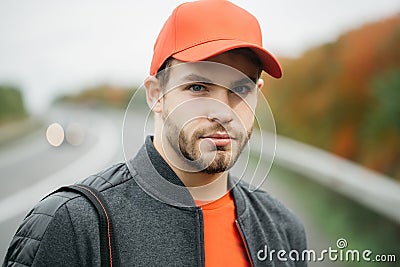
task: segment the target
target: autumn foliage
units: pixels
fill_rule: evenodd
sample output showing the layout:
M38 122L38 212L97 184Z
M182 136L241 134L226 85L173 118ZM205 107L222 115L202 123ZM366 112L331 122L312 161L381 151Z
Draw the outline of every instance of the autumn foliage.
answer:
M326 44L309 50L298 59L280 59L284 73L283 79L275 80L265 76L266 84L265 92L275 117L277 128L277 132L323 148L350 159L400 180L400 14L381 21L366 25L359 29L346 33L333 43Z

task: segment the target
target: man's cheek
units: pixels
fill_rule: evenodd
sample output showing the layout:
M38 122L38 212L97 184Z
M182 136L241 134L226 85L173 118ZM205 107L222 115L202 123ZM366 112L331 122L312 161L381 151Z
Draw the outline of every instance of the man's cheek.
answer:
M169 111L169 113L167 116L167 120L169 119L175 123L178 127L185 127L185 125L189 124L198 119L203 118L207 118L207 104L203 101L197 101L191 100L193 101L186 101L179 104Z

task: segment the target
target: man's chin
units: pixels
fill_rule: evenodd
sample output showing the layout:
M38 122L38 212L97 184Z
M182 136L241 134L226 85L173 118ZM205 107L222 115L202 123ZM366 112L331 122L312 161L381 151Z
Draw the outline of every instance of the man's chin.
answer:
M233 163L234 162L230 162L224 157L221 158L223 159L216 159L208 165L201 169L203 170L199 171L203 173L212 174L221 173L227 171L232 167Z
M217 167L210 166L200 171L201 173L210 174L215 174L222 173L229 170L229 168L227 167L221 167L219 166Z

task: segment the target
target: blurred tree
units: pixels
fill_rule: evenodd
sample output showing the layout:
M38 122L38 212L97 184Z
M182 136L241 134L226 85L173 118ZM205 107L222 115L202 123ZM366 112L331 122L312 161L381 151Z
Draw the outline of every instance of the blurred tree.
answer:
M0 85L0 123L7 121L14 120L26 116L26 110L24 105L21 91L17 87L13 86L4 85Z
M372 135L376 135L387 130L395 130L400 135L400 68L395 69L391 69L381 74L374 76L371 83L372 83L371 89L373 97L374 97L373 106L366 119L366 123L368 124L368 129Z
M372 168L383 171L392 176L400 177L400 87L400 68L392 69L376 75L371 79L371 85L370 89L372 97L370 110L365 117L362 135L363 144L368 149L364 149L362 158L363 163Z

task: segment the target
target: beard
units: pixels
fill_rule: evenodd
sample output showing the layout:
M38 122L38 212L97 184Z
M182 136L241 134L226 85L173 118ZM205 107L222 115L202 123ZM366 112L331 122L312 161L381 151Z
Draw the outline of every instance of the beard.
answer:
M253 129L252 128L248 131L234 131L233 129L229 129L216 122L211 126L207 128L202 128L194 131L191 135L182 127L181 129L169 119L169 120L166 124L165 118L163 118L164 124L164 133L169 145L175 152L178 155L184 156L186 164L189 164L191 170L195 170L202 173L212 174L224 172L230 169L235 163L250 138ZM201 151L201 142L203 142L202 137L217 132L225 132L235 137L228 146L214 146L209 148L208 151Z

